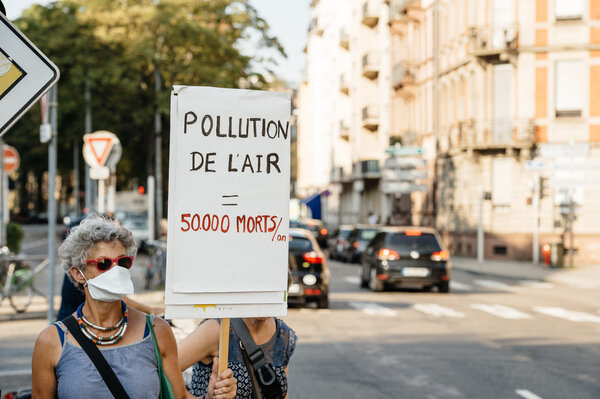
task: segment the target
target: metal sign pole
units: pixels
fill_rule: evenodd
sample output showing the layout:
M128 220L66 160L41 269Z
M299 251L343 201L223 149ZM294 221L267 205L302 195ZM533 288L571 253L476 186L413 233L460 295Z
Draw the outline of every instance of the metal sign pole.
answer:
M0 247L4 247L6 244L6 232L4 220L4 204L6 200L6 196L4 190L4 183L0 187L0 199L1 203L0 210ZM0 138L0 181L3 182L4 180L4 141Z
M533 210L533 226L532 259L532 263L536 266L539 262L539 233L540 191L540 177L539 173L534 173L533 182L532 206Z
M483 187L480 186L478 191L479 203L479 216L477 234L477 258L479 263L483 263L484 259L484 245L483 222L483 212L484 196Z
M54 276L55 260L56 213L55 184L57 160L57 84L50 89L49 101L51 130L52 132L49 144L48 167L48 255L49 262L48 267L48 306L47 319L49 324L54 323L54 289L55 281Z

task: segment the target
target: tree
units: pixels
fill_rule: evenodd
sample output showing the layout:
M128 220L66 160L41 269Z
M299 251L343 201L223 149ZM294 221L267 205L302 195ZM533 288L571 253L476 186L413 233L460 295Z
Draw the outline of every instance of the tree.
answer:
M269 34L269 27L247 0L154 0L70 0L54 2L45 6L33 5L15 24L60 68L58 121L59 139L58 170L67 180L72 164L72 145L81 145L84 128L84 80L89 79L92 89L93 130L110 130L118 136L123 146L123 156L118 166L118 187L126 187L136 180L144 182L147 175L153 173L153 126L155 109L159 110L163 119L163 126L167 126L171 86L176 85L206 85L224 87L264 88L267 84L265 77L253 69L252 58L239 52L240 43L250 37L258 37L262 45L286 55L278 40ZM22 157L22 173L32 173L39 176L46 170L47 146L39 144L37 135L40 119L39 108L28 113L7 135L7 141L18 148L27 148ZM162 88L158 94L153 88L156 69L162 78ZM167 166L168 140L163 140L163 170Z

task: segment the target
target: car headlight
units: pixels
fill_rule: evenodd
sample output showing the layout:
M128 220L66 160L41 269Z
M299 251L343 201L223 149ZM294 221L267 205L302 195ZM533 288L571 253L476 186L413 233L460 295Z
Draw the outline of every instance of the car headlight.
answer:
M317 281L317 280L316 276L312 274L306 274L302 279L303 283L306 285L315 285Z

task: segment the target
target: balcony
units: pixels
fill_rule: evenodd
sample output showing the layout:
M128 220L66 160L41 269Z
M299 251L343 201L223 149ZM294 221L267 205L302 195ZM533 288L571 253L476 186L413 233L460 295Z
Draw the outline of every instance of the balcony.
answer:
M379 125L379 111L378 107L374 106L370 106L362 108L362 127L373 132L377 130Z
M366 1L363 5L362 10L362 17L361 22L365 25L371 28L375 27L377 24L379 19L379 15L378 10L374 2L370 1Z
M345 176L344 175L344 168L340 166L334 166L332 169L330 177L330 182L333 183L339 183L343 181L344 181Z
M310 23L308 29L308 33L314 33L320 36L322 36L323 32L323 30L319 25L318 20L317 18L313 18Z
M411 63L407 62L402 62L394 66L392 77L392 81L393 87L396 91L396 92L402 96L414 96L416 87L415 68Z
M340 83L339 88L340 86L340 92L341 92L346 95L350 94L349 93L349 85L345 74L341 75L340 76Z
M500 28L484 27L473 27L470 29L469 46L469 53L484 62L491 64L515 63L519 45L518 40L518 27L515 25L509 25Z
M390 26L393 33L403 35L405 34L408 23L412 22L419 23L423 18L425 14L425 11L421 5L421 0L392 0L390 6Z
M353 164L352 169L353 169L352 173L353 177L360 178L381 178L381 171L380 167L379 160L364 160Z
M341 47L347 50L349 49L349 36L345 29L342 29L340 32L340 39L339 43L340 47Z
M533 119L510 120L502 119L503 120L482 121L466 120L459 123L457 127L451 129L450 136L450 150L486 151L495 150L530 149L534 146L534 123Z
M378 77L379 69L379 59L375 53L368 53L363 56L362 61L362 75L369 79L373 80Z
M341 120L339 123L339 135L342 140L349 141L350 139L350 129L348 125L347 125L345 121Z

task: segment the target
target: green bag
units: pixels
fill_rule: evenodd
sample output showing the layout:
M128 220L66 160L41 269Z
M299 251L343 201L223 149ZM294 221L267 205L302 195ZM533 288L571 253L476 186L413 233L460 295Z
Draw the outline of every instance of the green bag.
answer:
M152 324L150 320L150 315L146 315L146 323L149 329L154 344L157 363L158 373L160 385L160 392L159 399L174 399L175 397L173 393L172 387L170 382L164 372L162 364L162 358L157 343L155 335Z

